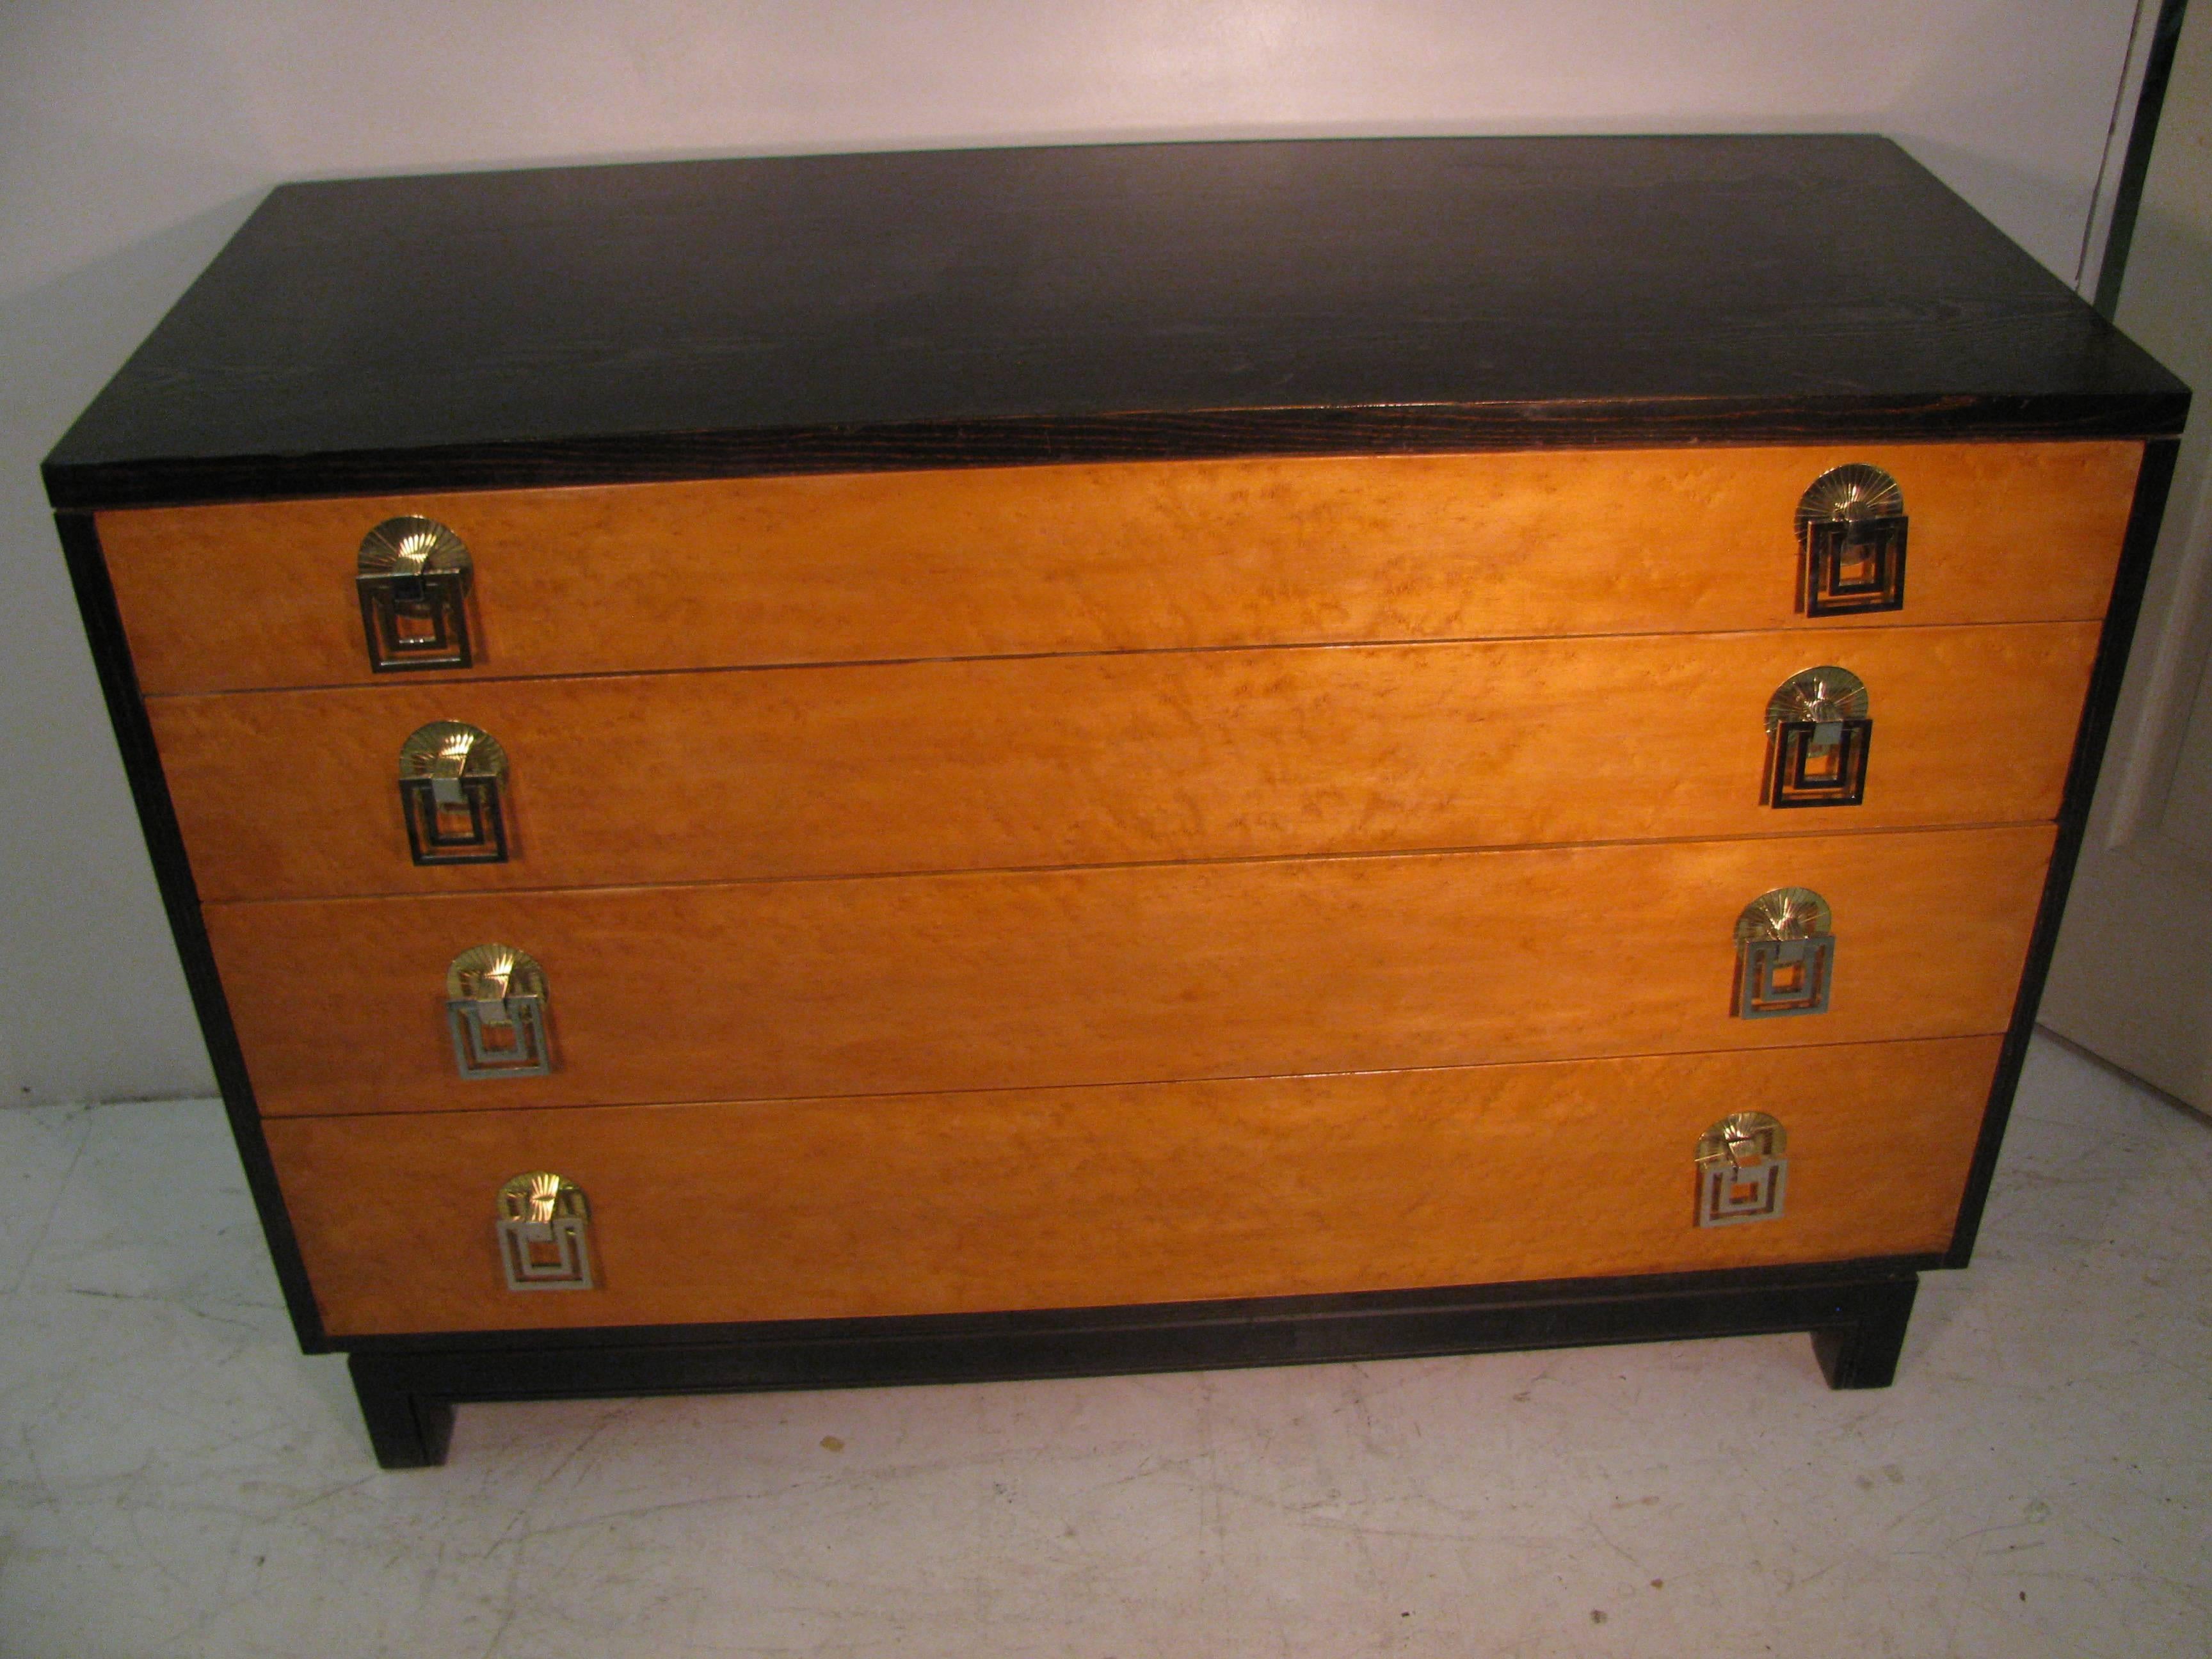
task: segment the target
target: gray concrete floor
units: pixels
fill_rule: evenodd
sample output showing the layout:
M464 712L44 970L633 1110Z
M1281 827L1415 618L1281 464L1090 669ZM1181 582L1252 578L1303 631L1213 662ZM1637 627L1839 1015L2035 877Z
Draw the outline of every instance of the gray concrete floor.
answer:
M2212 1127L2046 1042L2033 1054L1975 1267L1926 1279L1897 1385L1885 1393L1829 1394L1801 1337L1170 1376L670 1401L463 1407L448 1468L386 1475L370 1462L339 1361L295 1353L219 1113L204 1103L0 1111L0 1654L13 1656L2201 1656L2211 1651Z

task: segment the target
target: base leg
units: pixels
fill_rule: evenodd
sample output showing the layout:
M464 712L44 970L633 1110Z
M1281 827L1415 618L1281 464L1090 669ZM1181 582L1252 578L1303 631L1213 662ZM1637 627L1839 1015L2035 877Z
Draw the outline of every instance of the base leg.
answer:
M392 1367L371 1356L349 1355L349 1369L375 1457L381 1468L398 1469L441 1466L446 1460L453 1420L453 1407L449 1401L414 1393L406 1387Z
M1846 1325L1814 1330L1812 1339L1816 1358L1831 1388L1838 1389L1885 1388L1893 1382L1917 1288L1917 1275L1858 1290L1853 1297L1855 1317Z

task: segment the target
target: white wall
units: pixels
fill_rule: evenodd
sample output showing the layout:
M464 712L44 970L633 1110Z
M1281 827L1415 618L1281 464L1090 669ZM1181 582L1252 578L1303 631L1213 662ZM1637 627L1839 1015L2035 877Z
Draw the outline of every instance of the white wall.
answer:
M36 460L272 183L291 178L624 157L1212 136L1814 130L1888 132L2069 281L2094 268L2112 119L2129 104L2138 0L635 0L598 5L529 0L208 0L198 4L0 0L0 1098L29 1101L199 1091L208 1078L36 482Z

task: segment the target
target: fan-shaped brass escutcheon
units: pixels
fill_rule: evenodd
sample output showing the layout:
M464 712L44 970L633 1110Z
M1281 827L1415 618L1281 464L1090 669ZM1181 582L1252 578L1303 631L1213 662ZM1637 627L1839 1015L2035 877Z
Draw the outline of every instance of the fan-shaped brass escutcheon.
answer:
M1868 690L1856 675L1838 665L1826 665L1800 671L1775 690L1765 712L1769 749L1762 789L1762 802L1777 808L1857 805L1863 801L1873 721Z
M1826 901L1815 892L1798 886L1773 889L1747 904L1735 922L1736 972L1734 1013L1744 1019L1822 1013L1828 1010L1836 957L1832 912Z
M1733 1114L1711 1127L1698 1139L1695 1157L1698 1181L1697 1224L1702 1227L1741 1224L1778 1218L1783 1214L1788 1163L1786 1131L1779 1120L1764 1112L1751 1110Z
M501 744L479 728L459 721L441 720L419 727L403 742L398 757L398 788L412 861L419 866L500 863L511 857L504 795L509 761Z
M556 1172L537 1171L517 1176L501 1185L496 1198L495 1229L507 1288L512 1291L587 1290L594 1287L593 1267L588 1235L589 1211L583 1191Z
M451 528L429 518L403 516L385 520L370 530L360 545L356 567L356 587L370 666L376 672L468 668L473 661L466 602L472 585L472 562L467 547Z
M542 968L529 954L497 943L471 947L453 959L446 976L447 1019L459 1075L471 1079L548 1074L552 1059L546 1017L547 985Z
M1889 473L1867 464L1850 464L1833 468L1814 481L1801 498L1795 514L1800 556L1797 608L1810 618L1901 610L1904 605L1908 521L1901 490Z

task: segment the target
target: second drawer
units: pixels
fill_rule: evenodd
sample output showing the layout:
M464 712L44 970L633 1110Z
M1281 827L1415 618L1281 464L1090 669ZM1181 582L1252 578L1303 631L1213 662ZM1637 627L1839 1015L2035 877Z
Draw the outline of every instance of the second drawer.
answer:
M2078 623L1048 658L154 699L151 714L202 896L223 900L1230 858L2041 820L2056 814L2099 628ZM1769 698L1800 669L1838 663L1866 682L1872 721L1862 803L1809 812L1764 806ZM441 720L477 726L504 747L502 862L412 864L398 755L410 733Z

